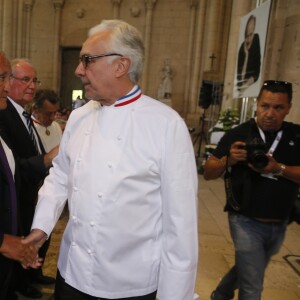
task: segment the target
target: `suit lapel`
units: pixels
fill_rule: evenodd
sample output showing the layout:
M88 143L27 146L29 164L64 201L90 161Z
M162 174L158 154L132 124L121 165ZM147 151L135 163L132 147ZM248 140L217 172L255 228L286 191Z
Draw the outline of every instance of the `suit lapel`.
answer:
M32 141L28 131L25 125L18 112L10 101L8 99L7 104L7 110L9 121L11 133L11 136L8 137L8 145L14 145L14 136L19 136L19 138L15 139L19 142L23 140L22 145L18 145L17 149L22 149L29 151L30 148L30 151L31 155L38 155L37 151ZM11 143L10 144L9 140L12 139ZM14 149L17 147L11 147Z

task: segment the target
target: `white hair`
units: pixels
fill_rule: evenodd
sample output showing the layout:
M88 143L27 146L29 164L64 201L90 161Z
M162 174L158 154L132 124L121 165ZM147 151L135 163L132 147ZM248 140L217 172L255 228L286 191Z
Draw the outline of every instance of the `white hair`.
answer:
M121 20L103 20L101 23L93 27L89 30L88 35L91 36L103 32L111 32L111 37L106 49L114 53L118 53L129 58L131 60L131 64L130 68L128 72L130 78L132 82L137 83L141 75L143 67L144 55L144 47L141 34L136 28L129 24Z

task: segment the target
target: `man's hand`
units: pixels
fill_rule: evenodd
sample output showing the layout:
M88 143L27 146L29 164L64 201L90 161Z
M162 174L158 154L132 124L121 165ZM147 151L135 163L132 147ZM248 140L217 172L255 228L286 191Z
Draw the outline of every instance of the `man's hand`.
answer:
M27 245L33 245L36 250L38 251L42 246L47 239L47 235L44 231L37 229L33 229L29 235L22 239L22 244ZM29 267L33 268L37 268L41 266L42 264L42 259L38 258L36 260L29 265L25 265L23 264L21 265L25 268Z
M280 167L280 165L278 163L271 155L267 155L269 161L268 162L267 166L261 169L256 169L252 164L248 164L249 167L254 171L258 172L262 174L267 174L277 172Z
M226 167L227 162L229 167L230 166L234 165L240 161L245 161L247 158L247 152L245 149L245 143L241 141L235 141L231 146L229 151L229 155L227 157L226 155L221 158L218 158L212 155L206 162L204 168L204 172L203 174L205 179L208 180L215 179L221 176L224 172Z
M10 259L15 260L21 263L24 268L32 267L37 268L41 266L42 260L38 256L38 250L33 243L23 243L23 238L21 237L5 234L4 235L3 242L0 248L0 253L4 256Z
M57 156L59 149L59 145L57 145L46 154L44 156L44 164L46 168L50 168L52 165L52 160Z
M241 161L245 161L247 158L247 152L245 149L246 143L241 141L235 141L231 146L229 153L229 158L228 156L229 161L228 162L229 166L235 165L237 163Z
M27 244L34 244L37 249L39 249L44 243L47 239L47 234L43 231L39 229L33 229L29 235L25 237L22 241L22 243Z

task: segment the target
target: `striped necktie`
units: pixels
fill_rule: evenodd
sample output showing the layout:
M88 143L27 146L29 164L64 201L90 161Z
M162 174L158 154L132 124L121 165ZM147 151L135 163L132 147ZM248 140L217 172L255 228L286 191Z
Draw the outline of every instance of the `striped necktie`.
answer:
M11 209L12 229L12 234L17 234L17 200L15 184L12 172L9 165L4 149L0 140L0 160L3 166L4 172L7 179L7 181L9 185L10 197L11 205Z
M33 127L31 117L29 113L25 111L23 111L23 115L26 119L27 126L29 134L34 145L38 153L40 153L37 143L37 141L33 131Z

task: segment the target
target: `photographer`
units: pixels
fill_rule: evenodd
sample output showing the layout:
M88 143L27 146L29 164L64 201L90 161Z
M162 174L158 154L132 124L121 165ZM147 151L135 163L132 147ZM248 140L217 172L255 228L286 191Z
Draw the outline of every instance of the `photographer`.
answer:
M233 298L235 289L239 289L239 300L260 300L263 287L264 273L271 256L278 252L283 242L290 212L297 195L300 179L300 125L285 122L284 119L291 109L292 89L292 84L287 82L269 80L264 82L259 94L257 102L257 117L246 122L226 133L219 143L213 154L205 165L204 176L206 180L215 179L224 174L227 199L225 209L228 213L230 230L235 249L235 266L227 273L211 296L211 300L227 300Z

